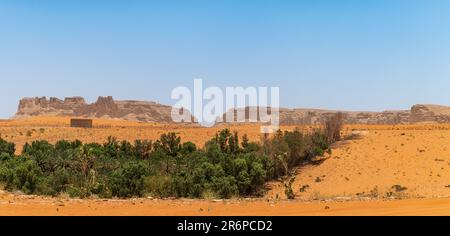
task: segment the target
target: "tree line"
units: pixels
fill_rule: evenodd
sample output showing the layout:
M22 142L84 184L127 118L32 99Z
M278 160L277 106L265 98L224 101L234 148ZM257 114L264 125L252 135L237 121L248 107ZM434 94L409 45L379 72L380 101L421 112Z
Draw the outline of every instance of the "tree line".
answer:
M111 136L103 143L83 143L78 140L73 141L61 140L53 144L43 139L24 144L21 155L15 155L15 145L0 138L0 183L7 191L19 190L26 194L48 195L55 196L66 192L70 197L86 198L93 195L103 198L119 197L124 198L149 196L158 197L213 198L225 198L260 195L264 193L266 182L287 175L296 166L310 162L312 158L330 150L328 145L337 138L336 133L331 134L325 128L306 133L299 130L279 132L269 137L265 135L260 142L250 142L247 135L241 136L224 128L208 141L203 148L198 148L193 142L182 142L180 137L174 132L163 134L157 141L137 140L132 143L124 140L120 141Z

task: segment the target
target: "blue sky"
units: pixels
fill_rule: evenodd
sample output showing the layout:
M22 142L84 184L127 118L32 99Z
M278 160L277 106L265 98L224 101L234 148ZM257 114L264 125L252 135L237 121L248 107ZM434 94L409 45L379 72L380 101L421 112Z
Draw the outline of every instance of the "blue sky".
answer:
M1 0L0 5L0 80L2 85L0 95L0 117L13 116L20 97L48 96L85 96L90 103L100 95L111 95L118 99L131 99L152 100L172 105L169 92L176 86L192 86L193 78L202 78L206 86L279 86L282 107L305 107L359 110L405 109L416 103L450 104L450 1L446 0L337 0L271 1L257 0L237 1L233 0L199 1L190 0L166 1L48 0Z

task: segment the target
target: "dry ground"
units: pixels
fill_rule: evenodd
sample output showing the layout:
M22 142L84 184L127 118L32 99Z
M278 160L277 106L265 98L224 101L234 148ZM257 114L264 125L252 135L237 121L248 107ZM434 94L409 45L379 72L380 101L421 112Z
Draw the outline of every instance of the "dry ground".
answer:
M200 127L192 124L181 124L181 125L154 123L146 123L112 120L106 120L98 119L94 120L94 129L74 128L69 128L70 118L52 117L36 117L36 118L20 120L6 120L0 121L0 137L6 140L16 143L17 152L20 153L23 145L27 142L38 140L46 140L53 143L61 139L72 140L78 139L84 142L92 142L103 143L110 136L116 137L120 140L127 140L131 142L137 139L148 140L155 140L159 138L161 134L169 132L176 132L182 139L182 141L190 141L201 147L209 140L220 130L225 126L219 126L211 128ZM240 135L247 134L252 141L257 141L261 138L259 125L234 125L228 128L234 131L238 131ZM289 130L295 128L286 126L282 128Z
M450 197L450 133L449 126L419 125L390 127L386 126L360 127L367 130L360 139L341 142L337 146L322 164L315 166L307 166L298 170L298 174L294 186L294 190L300 199L322 199L339 198L343 199L360 198L427 198ZM273 198L277 196L284 197L283 190L279 183L272 185L273 190L269 192L269 196Z
M450 125L421 124L419 125L354 125L345 127L344 134L355 132L360 133L360 138L338 143L326 160L320 165L303 167L299 170L293 187L297 197L295 201L285 201L284 188L281 182L273 182L268 185L270 189L265 197L258 199L221 201L197 200L162 200L140 199L122 201L116 200L74 200L58 198L45 198L0 192L0 215L450 215ZM19 151L23 143L38 139L43 139L54 142L60 139L74 140L79 139L85 142L103 142L109 135L132 141L136 139L157 139L160 134L170 131L176 132L186 141L191 141L201 146L223 127L205 128L183 125L153 124L104 120L94 120L95 129L76 129L67 127L69 123L69 118L42 117L29 120L0 121L0 131L1 137L18 145ZM259 125L240 125L229 127L241 134L247 133L251 140L260 140ZM291 125L281 129L295 129Z
M27 215L47 216L124 216L181 216L309 216L332 215L347 216L358 215L362 216L395 215L419 215L423 216L434 215L450 215L450 199L423 199L391 200L332 202L316 201L312 202L290 201L269 201L260 199L216 201L183 199L177 200L138 199L122 200L100 200L91 199L87 200L47 198L0 193L0 216L8 215L19 216Z

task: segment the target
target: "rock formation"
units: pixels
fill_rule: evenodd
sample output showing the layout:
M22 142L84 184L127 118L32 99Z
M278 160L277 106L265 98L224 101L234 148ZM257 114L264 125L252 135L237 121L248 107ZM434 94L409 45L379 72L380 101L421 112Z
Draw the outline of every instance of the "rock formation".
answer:
M339 112L344 113L344 122L348 124L386 124L390 125L397 124L404 124L428 122L441 123L450 123L450 107L434 105L415 105L409 110L375 112L365 112L343 111L312 109L292 109L280 108L279 113L279 120L281 125L306 125L323 123L326 119L328 117ZM249 120L249 107L229 111L223 115L222 121L223 120L230 122L230 120L225 120L227 115L235 120L239 111L245 116L247 123ZM257 120L260 120L258 115Z
M47 99L46 97L26 98L20 100L18 110L14 118L24 118L32 116L71 116L91 118L110 118L134 121L151 122L172 122L171 115L172 107L153 102L137 101L116 101L110 96L106 97L99 97L97 101L91 104L87 104L83 98L77 97L65 98L64 101L57 98L53 98Z
M97 101L88 105L83 97L73 97L62 100L52 97L48 99L46 97L26 98L20 100L19 107L17 112L14 118L20 118L43 115L48 116L73 116L91 118L110 118L134 121L151 122L172 122L171 115L172 107L154 102L138 101L118 101L110 97L99 97ZM428 122L443 123L450 123L450 107L434 105L415 105L409 110L374 112L364 112L323 110L319 109L292 109L280 108L279 118L282 125L318 124L324 122L327 117L338 112L342 112L345 118L345 122L349 124L402 124ZM234 110L227 112L233 117L237 117L237 111L243 111L248 122L250 107ZM225 121L226 114L223 115ZM192 116L192 121L196 120ZM256 120L260 121L259 116Z

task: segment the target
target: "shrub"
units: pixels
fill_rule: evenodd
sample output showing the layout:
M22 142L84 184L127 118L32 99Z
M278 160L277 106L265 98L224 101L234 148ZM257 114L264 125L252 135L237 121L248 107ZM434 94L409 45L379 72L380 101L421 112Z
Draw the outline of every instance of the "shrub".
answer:
M82 186L69 186L67 192L71 198L86 198L90 196L90 193L87 188L86 188Z
M289 145L287 144L281 131L278 131L266 145L268 151L268 155L271 157L273 165L273 177L276 178L283 175L287 175L289 170L289 160L290 154Z
M406 187L399 185L393 185L391 188L397 192L402 192L407 190L407 187Z
M250 192L254 193L258 193L258 190L262 189L264 185L267 178L267 172L265 169L263 164L258 162L253 162L251 168L250 173L251 181L251 185Z
M306 160L307 156L306 154L307 144L306 138L304 136L300 131L296 129L292 132L285 132L284 135L284 140L288 148L289 152L288 160L287 160L289 167L292 167L297 165Z
M141 159L147 159L149 158L152 151L152 147L153 145L151 141L145 140L136 140L134 144L134 156L135 156Z
M180 152L185 155L188 154L192 153L198 150L197 149L197 148L195 144L191 142L186 142L182 144Z
M217 196L221 198L230 198L236 195L239 193L235 178L232 176L221 176L223 177L215 178L213 181L214 185L214 189Z
M116 138L111 136L110 135L107 139L107 141L103 144L103 148L107 156L113 158L119 158L120 154L119 150L120 148L120 146Z
M161 135L160 140L156 141L155 144L155 149L158 149L163 151L167 155L172 157L176 157L178 154L181 148L181 138L176 135L176 134L172 132L173 133L163 134Z
M55 153L54 146L48 142L43 140L39 141L33 141L31 145L31 146L26 144L23 150L23 154L29 155L34 162L45 172L51 172L55 170L56 166L57 159L55 157Z
M119 154L120 158L134 158L135 156L135 151L131 143L125 140L124 139L121 143L120 141Z
M318 156L323 156L325 152L324 151L324 150L317 146L313 146L311 151L310 154L311 157Z
M176 173L172 175L172 182L173 192L175 197L193 197L195 198L200 197L203 191L203 186L199 183L194 183L193 180L192 175L186 172L179 172L181 173Z
M169 176L150 176L145 178L145 189L151 196L158 197L169 197L174 195L172 178Z
M66 169L62 168L59 168L61 169L56 170L51 177L51 185L53 189L56 193L65 192L70 182L70 174Z
M295 199L295 194L293 190L292 186L295 181L295 176L289 179L287 183L285 183L285 194L287 198L291 200L294 199Z
M5 141L4 139L0 138L0 154L2 153L6 153L10 155L11 156L13 156L15 152L15 144L10 142Z
M42 181L43 174L38 165L34 161L24 158L17 158L15 166L12 173L13 175L12 183L7 183L22 191L27 194L33 194L36 190L40 181Z
M116 196L121 198L134 197L136 196L139 197L143 196L145 187L144 182L146 176L148 172L146 166L141 162L134 161L130 161L125 163L123 167L113 172L111 176L110 184L110 188L113 196Z
M0 161L8 161L12 159L12 157L9 153L3 152L1 152L0 155Z
M251 177L248 172L248 168L246 160L242 158L238 158L233 161L234 173L234 175L236 179L236 183L238 187L240 193L246 193L250 192L251 184Z
M312 146L317 147L323 150L325 150L329 149L330 144L327 139L326 135L322 132L318 130L316 130L312 133L311 138Z
M0 181L5 184L5 189L10 190L11 190L14 188L13 184L14 178L14 174L13 169L10 168L2 165L1 167L0 165Z

